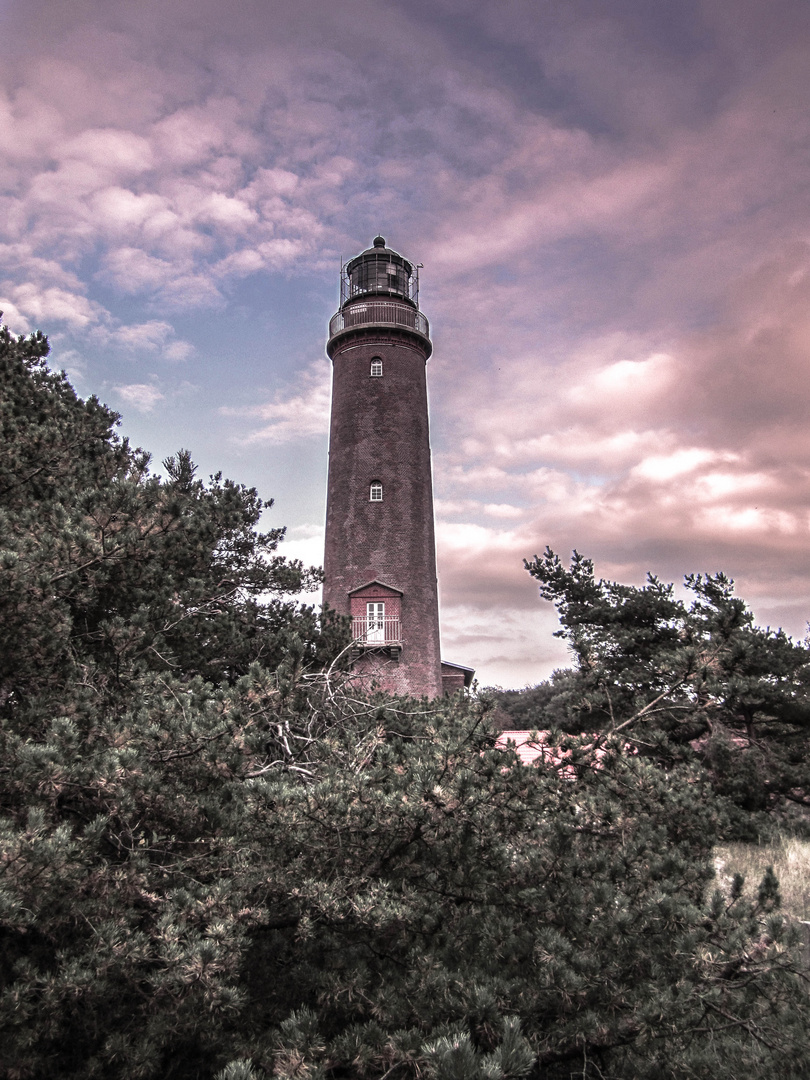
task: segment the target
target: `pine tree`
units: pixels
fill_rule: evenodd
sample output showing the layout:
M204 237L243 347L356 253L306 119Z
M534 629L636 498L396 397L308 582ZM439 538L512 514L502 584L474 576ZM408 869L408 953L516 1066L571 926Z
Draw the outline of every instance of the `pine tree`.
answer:
M575 779L556 769L525 769L512 752L495 750L487 700L417 702L359 695L340 666L341 630L290 604L283 592L314 578L276 558L277 534L257 534L259 496L219 478L198 482L188 454L167 461L163 480L114 433L115 417L95 401L80 402L64 379L44 367L45 341L2 337L0 353L8 390L0 417L9 448L0 504L4 662L0 739L0 1075L11 1080L181 1080L293 1078L612 1078L805 1076L809 1067L803 977L770 875L753 901L715 891L711 858L716 812L699 773L625 753L623 738L608 740L599 762L582 740L570 743Z
M551 550L525 566L540 583L540 596L556 604L562 628L556 634L568 641L575 663L574 670L559 674L536 700L530 727L558 726L568 731L621 731L641 750L669 763L694 757L695 748L709 767L716 790L727 798L734 830L756 834L758 821L748 816L753 810L782 810L786 802L810 807L810 650L805 643L795 643L783 631L757 627L745 602L734 593L734 583L723 574L686 576L685 587L695 597L690 604L675 596L674 587L651 575L642 588L594 578L593 563L575 551L568 569ZM505 707L514 713L516 704L507 702Z

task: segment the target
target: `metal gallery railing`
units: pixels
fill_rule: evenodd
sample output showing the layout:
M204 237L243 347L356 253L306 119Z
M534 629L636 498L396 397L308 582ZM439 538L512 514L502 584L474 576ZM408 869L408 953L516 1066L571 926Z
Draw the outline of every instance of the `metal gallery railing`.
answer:
M429 338L429 320L419 311L410 305L395 301L369 300L353 303L337 312L330 321L329 333L332 338L343 331L357 327L372 326L383 326L404 327Z

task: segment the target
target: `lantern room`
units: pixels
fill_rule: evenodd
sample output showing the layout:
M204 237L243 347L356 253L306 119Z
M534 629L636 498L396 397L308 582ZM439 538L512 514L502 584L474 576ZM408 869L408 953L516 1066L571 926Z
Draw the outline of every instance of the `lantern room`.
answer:
M349 261L342 270L341 281L341 306L356 299L377 296L394 298L418 306L418 269L396 251L387 247L384 236L376 236L373 242L373 246Z

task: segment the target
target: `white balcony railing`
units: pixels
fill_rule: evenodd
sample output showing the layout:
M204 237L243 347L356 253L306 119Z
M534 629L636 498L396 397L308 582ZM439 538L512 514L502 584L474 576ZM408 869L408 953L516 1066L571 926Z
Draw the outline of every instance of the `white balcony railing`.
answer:
M356 643L365 646L378 646L397 645L401 643L401 635L400 618L385 616L381 618L352 617L352 636Z
M392 300L370 300L351 304L335 314L330 321L330 338L343 331L357 327L374 326L389 326L402 327L412 330L425 337L429 337L429 326L427 318L412 305Z

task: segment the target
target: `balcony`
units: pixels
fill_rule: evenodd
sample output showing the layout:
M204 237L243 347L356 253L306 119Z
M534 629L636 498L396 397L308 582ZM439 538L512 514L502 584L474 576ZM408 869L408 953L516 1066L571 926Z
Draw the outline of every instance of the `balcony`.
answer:
M352 633L355 649L359 651L370 649L382 649L398 654L401 648L401 627L399 617L385 617L373 619L357 616L352 618Z
M351 303L339 311L331 318L329 331L330 343L337 336L345 332L366 327L388 327L408 330L424 338L429 346L429 324L427 318L411 304L392 300L369 300Z

